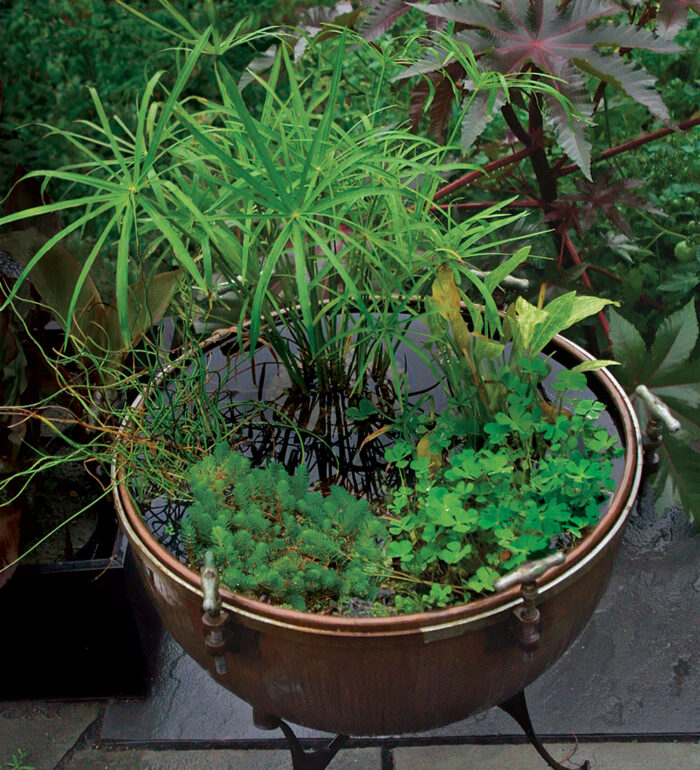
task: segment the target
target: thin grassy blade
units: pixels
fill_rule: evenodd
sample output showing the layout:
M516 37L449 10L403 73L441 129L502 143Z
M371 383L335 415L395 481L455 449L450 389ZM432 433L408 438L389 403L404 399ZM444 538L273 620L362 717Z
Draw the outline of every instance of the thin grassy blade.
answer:
M291 237L294 259L295 277L300 308L306 331L306 337L309 342L312 355L316 354L316 349L314 333L313 312L310 304L309 287L310 275L307 279L308 270L304 254L305 250L304 236L300 226L295 223L292 227Z
M213 281L212 262L212 257L210 247L211 242L215 244L219 241L219 231L215 230L210 221L207 217L187 195L177 186L165 180L162 184L192 215L194 221L199 225L208 238L201 244L203 257L204 277L207 286L211 286ZM232 235L227 241L237 244L239 243Z
M121 151L116 137L113 132L110 124L105 112L101 101L95 89L90 86L89 92L102 126L102 131L107 138L115 158L118 162L124 176L130 183L131 175L129 171L124 157Z
M205 235L199 243L202 254L203 273L205 282L208 286L213 286L213 272L212 257L210 243L210 238Z
M260 329L263 305L273 273L281 256L287 245L290 236L291 224L287 222L275 240L269 254L265 258L259 280L257 284L251 307L251 324L250 328L251 344L252 350L257 343Z
M105 161L89 149L85 142L96 143L92 137L86 136L75 132L41 123L36 124L49 130L47 136L60 136L94 161L96 165L105 166Z
M176 9L169 0L158 0L161 4L180 25L195 39L196 39L199 33L187 19L186 17L176 10Z
M148 112L151 105L151 98L156 86L159 82L165 70L159 70L151 77L146 86L142 95L137 114L135 143L134 146L134 177L138 179L140 174L140 167L142 156L146 150L147 138L147 125Z
M39 177L46 180L53 179L59 179L77 184L81 184L111 193L119 195L124 194L125 188L120 184L95 177L90 175L73 173L73 172L62 170L55 171L51 170L43 171L30 172L23 178ZM83 205L85 198L79 198L79 205ZM76 199L68 199L67 203L72 203Z
M270 154L256 122L250 114L240 94L232 77L226 68L221 68L222 77L228 95L232 102L238 116L244 126L246 134L254 146L257 153L257 159L265 168L280 200L290 212L293 207L293 202L289 195L286 184L280 175Z
M203 291L207 291L207 286L195 263L175 230L171 225L168 219L159 212L153 204L140 195L139 200L141 205L156 226L166 238L171 246L178 261L186 271L190 274L197 284Z
M277 87L281 65L281 54L278 53L274 61L268 78L266 94L261 115L261 123L268 124L272 114L273 107L278 97L277 92Z
M201 36L193 49L186 58L185 63L161 111L160 117L155 127L152 138L143 166L149 167L153 162L156 151L165 130L166 125L182 90L188 80L208 41L211 29L209 26Z
M511 274L513 270L526 261L530 253L530 246L525 246L517 251L502 263L492 270L484 279L484 283L489 292L493 292L502 280L506 277Z
M338 45L338 49L333 66L333 73L328 94L327 103L320 125L314 135L311 147L302 170L299 186L300 193L304 190L309 170L315 158L319 142L327 142L330 134L330 129L334 116L341 75L343 71L343 58L346 48L347 32L343 31Z
M331 263L346 285L347 291L351 295L355 302L358 309L367 319L371 319L371 314L366 305L362 294L342 263L324 239L320 238L318 234L314 228L304 223L304 228L308 234Z
M117 304L119 320L119 324L122 340L125 344L130 338L129 329L129 301L128 297L129 281L129 251L134 220L133 211L127 208L123 221L118 244L116 268L116 293L115 297Z
M120 116L115 114L114 119L117 124L124 132L126 136L130 139L132 144L135 140L135 135L127 125L121 118ZM129 146L127 140L117 138L124 146Z
M245 180L251 188L255 190L260 196L258 203L264 206L266 203L276 209L279 205L279 201L271 190L239 163L230 155L226 154L217 144L206 135L192 118L183 113L179 113L177 117L188 129L201 146L214 156L230 171L233 178L239 177ZM235 188L239 195L244 191L239 188ZM228 183L223 182L223 186L232 186Z
M129 5L123 0L117 0L118 4L126 10L140 18L142 20L168 34L176 37L184 42L189 42L190 39L161 24L154 19L135 8Z
M87 197L73 199L66 201L60 201L33 207L1 217L0 218L0 227L16 221L72 208L82 207L92 202L96 202L103 199L101 196L85 196ZM28 176L41 175L37 173L26 175ZM120 188L118 192L124 192Z

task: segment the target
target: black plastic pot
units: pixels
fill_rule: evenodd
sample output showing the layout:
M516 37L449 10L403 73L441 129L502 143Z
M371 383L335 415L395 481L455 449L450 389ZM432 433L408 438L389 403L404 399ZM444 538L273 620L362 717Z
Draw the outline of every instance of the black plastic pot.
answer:
M76 555L77 559L49 565L20 565L10 580L0 591L0 616L3 630L0 634L0 699L43 698L92 698L114 696L139 696L147 693L151 679L162 626L157 616L135 585L136 577L133 561L126 537L118 530L113 514L109 511L99 514L91 540Z

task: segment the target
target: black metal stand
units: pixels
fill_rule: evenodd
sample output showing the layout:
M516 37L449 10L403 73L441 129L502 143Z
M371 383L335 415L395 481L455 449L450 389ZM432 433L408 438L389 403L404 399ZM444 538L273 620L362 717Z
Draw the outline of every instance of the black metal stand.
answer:
M525 697L524 691L521 691L516 695L498 706L513 718L518 723L525 733L532 745L549 766L555 770L571 770L563 765L555 761L553 757L549 754L534 731L530 717ZM579 766L580 770L589 770L590 766L587 760Z
M291 753L293 770L325 770L338 752L349 740L348 735L338 735L326 747L313 751L305 751L291 728L288 724L274 716L260 714L254 710L253 718L255 725L261 729L270 730L279 728L283 732Z
M313 751L304 751L298 739L288 724L274 716L260 713L254 711L254 722L259 728L268 730L281 729L284 734L291 753L293 770L326 770L337 753L348 741L349 737L345 735L339 735L326 747ZM555 761L545 748L536 734L532 725L525 697L524 690L498 706L511 716L521 727L534 747L550 768L554 770L572 770ZM582 765L578 766L580 770L590 770L589 762L585 761Z

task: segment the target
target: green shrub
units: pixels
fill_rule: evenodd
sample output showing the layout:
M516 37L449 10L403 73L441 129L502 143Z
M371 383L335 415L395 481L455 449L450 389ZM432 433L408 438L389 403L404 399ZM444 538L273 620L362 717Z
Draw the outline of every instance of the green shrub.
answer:
M552 386L563 395L553 405L543 401L537 387L549 370L543 359L523 360L522 376L507 371L500 376L507 390L505 409L494 414L480 432L472 420L462 418L463 406L456 398L416 446L400 441L387 450L386 458L405 473L404 482L389 496L388 513L392 516L387 554L394 559L398 606L403 611L416 611L428 606L441 606L492 591L494 580L523 562L550 553L553 541L565 549L598 522L601 505L613 487L611 457L621 452L614 438L596 421L605 406L591 399L564 399L563 392L585 387L586 379L582 373L566 370L559 373Z
M153 72L161 68L167 71L166 85L172 85L176 71L172 48L179 42L166 32L146 23L113 0L4 0L0 5L0 44L3 53L0 76L4 91L0 116L0 191L6 190L16 164L20 161L27 169L54 168L76 161L69 145L53 137L45 138L46 129L25 124L39 122L66 129L77 119L95 120L97 116L87 86L98 88L108 115L133 113L135 98ZM324 4L302 0L216 0L217 27L228 32L239 20L248 19L247 28L292 22L299 6ZM209 25L208 0L173 0L173 6L198 30ZM203 65L189 82L189 91L206 97L215 94L216 86L213 70ZM129 5L164 26L172 25L172 16L154 0L130 0ZM233 50L227 61L232 70L240 72L257 51L242 48Z

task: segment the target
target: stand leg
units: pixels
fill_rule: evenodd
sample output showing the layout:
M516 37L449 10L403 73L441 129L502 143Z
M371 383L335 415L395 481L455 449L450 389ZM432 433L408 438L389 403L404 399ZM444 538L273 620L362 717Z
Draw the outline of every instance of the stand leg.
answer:
M293 770L326 770L334 757L349 739L347 735L339 735L327 746L318 750L305 752L290 726L275 716L258 714L254 710L254 722L259 728L268 730L279 728L284 733L292 758Z
M504 711L512 717L521 727L536 750L549 766L555 770L571 770L563 765L555 761L553 757L549 754L536 734L532 725L525 697L524 691L522 691L499 706ZM590 766L587 760L579 766L580 770L589 770Z

